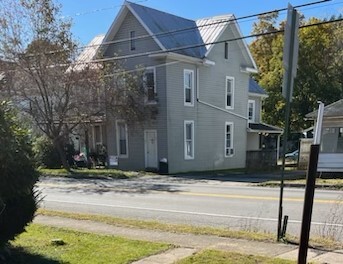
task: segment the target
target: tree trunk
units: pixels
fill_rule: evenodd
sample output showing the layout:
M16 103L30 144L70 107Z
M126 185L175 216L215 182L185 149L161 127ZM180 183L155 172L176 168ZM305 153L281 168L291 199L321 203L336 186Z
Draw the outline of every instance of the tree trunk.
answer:
M64 168L68 171L70 171L70 167L68 162L67 160L66 153L64 148L64 144L63 140L59 139L55 139L57 140L54 140L54 145L58 152L62 163L63 168Z

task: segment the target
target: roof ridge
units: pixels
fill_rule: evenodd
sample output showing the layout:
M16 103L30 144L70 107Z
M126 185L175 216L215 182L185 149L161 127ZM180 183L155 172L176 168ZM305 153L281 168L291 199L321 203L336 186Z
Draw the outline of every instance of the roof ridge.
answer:
M224 14L222 15L218 15L209 17L199 18L194 21L213 19L219 20L221 19L223 20L234 17L234 15L232 14Z
M130 5L134 5L149 9L162 13L172 16L186 20L194 22L196 21L188 18L183 17L163 11L150 7L143 5L138 4L133 2L127 1L125 0L126 3Z

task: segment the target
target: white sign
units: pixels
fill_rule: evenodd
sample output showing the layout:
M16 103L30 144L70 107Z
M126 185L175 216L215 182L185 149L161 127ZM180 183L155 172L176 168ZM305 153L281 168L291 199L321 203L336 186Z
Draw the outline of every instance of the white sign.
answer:
M298 31L299 27L299 14L289 3L288 10L287 21L285 25L284 42L283 56L284 76L283 80L282 93L285 98L289 95L289 100L292 101L293 87L293 80L296 76L297 70L298 55L299 45ZM290 72L290 68L293 70Z
M109 158L109 165L112 166L118 166L118 156L116 156L110 155Z

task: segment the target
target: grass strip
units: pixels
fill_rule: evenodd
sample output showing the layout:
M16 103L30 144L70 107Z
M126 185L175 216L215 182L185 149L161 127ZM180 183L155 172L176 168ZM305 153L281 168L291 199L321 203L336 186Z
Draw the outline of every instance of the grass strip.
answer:
M249 255L237 253L220 251L216 250L206 250L199 252L194 255L179 261L175 264L190 264L194 263L201 264L209 264L207 263L216 264L228 263L233 264L240 264L244 263L245 264L295 264L295 261L286 260L277 258L272 258L261 256Z
M146 174L145 172L125 171L118 170L114 169L71 169L71 171L70 172L64 169L39 169L38 171L40 172L42 176L51 177L60 177L83 178L105 178L122 179L126 179L140 176Z
M325 188L335 190L343 190L343 179L327 179L317 178L316 181L316 187L319 188ZM298 179L296 180L285 180L284 183L286 185L305 185L306 183L306 179ZM276 187L280 186L280 181L269 181L262 183L258 184L258 186L269 187Z
M172 245L127 239L118 237L81 232L62 228L49 227L37 224L33 224L28 227L26 232L17 237L15 241L11 243L11 255L8 263L29 264L44 263L48 264L67 263L73 264L74 263L92 264L101 263L130 263L148 256L153 255L173 247Z
M222 228L207 227L187 225L183 224L172 224L155 221L142 220L130 219L125 219L116 217L100 215L88 214L77 213L73 213L43 209L39 209L38 214L49 216L54 216L74 219L79 220L86 220L100 222L112 225L130 228L136 228L153 230L169 232L176 233L181 233L201 235L212 235L221 237L225 237L258 241L275 241L274 235L270 233L250 231L238 230L233 230Z
M85 220L99 222L121 227L145 229L168 232L201 235L211 235L221 237L267 242L275 242L275 234L264 232L259 232L255 230L233 230L222 228L209 227L188 225L184 224L173 224L156 221L130 219L108 216L91 214L75 213L66 212L43 209L39 209L37 213L41 215L74 219L79 220ZM343 249L343 244L327 237L314 237L310 239L310 246L317 248L329 250L339 249ZM299 238L293 236L287 235L284 243L298 244Z

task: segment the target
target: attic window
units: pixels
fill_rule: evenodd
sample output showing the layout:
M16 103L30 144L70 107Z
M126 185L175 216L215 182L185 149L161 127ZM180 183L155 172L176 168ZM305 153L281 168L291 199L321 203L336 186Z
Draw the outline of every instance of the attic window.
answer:
M228 49L229 47L228 42L225 42L224 45L224 55L225 59L228 59L228 52L229 54Z
M136 37L135 31L130 31L130 49L131 51L136 50L136 41L135 37Z

